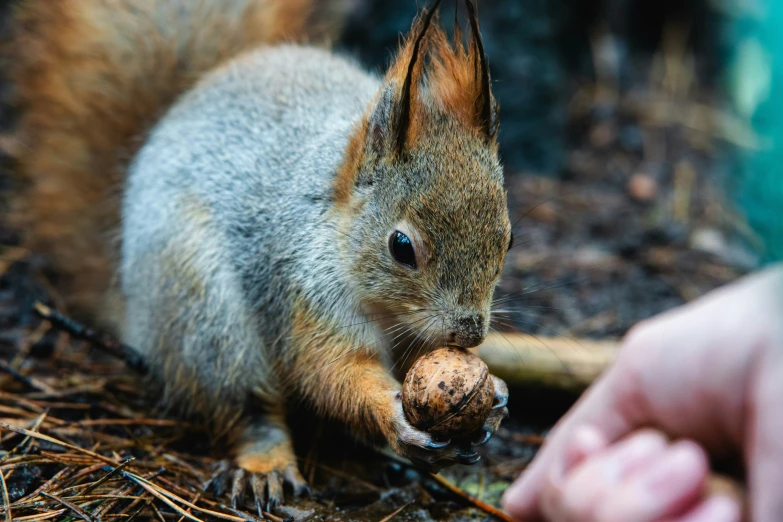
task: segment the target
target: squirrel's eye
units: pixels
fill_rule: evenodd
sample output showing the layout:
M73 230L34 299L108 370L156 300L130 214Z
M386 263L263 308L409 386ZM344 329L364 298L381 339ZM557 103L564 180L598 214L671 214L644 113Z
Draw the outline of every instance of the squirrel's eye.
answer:
M411 269L416 269L417 265L416 264L415 252L411 240L404 234L398 231L394 231L389 238L389 249L392 256L397 262Z

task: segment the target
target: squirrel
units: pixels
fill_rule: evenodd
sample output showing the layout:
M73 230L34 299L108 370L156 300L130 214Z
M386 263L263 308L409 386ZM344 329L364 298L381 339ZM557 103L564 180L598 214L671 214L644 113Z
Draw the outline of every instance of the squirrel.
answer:
M497 141L499 105L494 98L474 4L466 0L469 36L456 24L451 40L437 21L439 0L418 15L384 76L369 73L354 61L321 45L335 38L350 2L305 0L143 0L25 0L15 12L11 76L21 112L17 130L19 171L25 187L17 199L17 213L29 246L50 261L70 314L104 326L142 353L153 377L162 385L164 401L202 419L215 432L229 431L235 453L230 475L234 494L250 485L261 510L281 503L286 483L296 495L308 492L296 462L285 412L293 400L305 402L317 414L343 423L358 440L387 444L395 453L428 470L479 460L473 445L486 443L507 413L507 385L493 375L496 403L484 428L467 444L440 440L409 425L402 410L399 379L411 359L438 346L476 347L488 333L493 295L512 237Z

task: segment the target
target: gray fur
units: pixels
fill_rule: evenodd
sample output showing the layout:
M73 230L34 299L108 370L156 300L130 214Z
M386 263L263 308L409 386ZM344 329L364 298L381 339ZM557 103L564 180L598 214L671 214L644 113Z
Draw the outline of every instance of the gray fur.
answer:
M333 256L332 180L352 129L374 96L380 80L361 71L353 63L312 47L285 46L248 53L207 76L159 122L129 170L123 208L122 284L127 302L126 338L144 353L167 381L182 373L182 381L204 388L196 394L221 408L244 400L250 390L259 389L269 396L281 392L272 367L288 338L292 294L302 294L327 309L325 316L340 310L354 310L345 264Z
M388 124L395 86L364 72L352 61L312 47L282 46L249 52L208 75L172 108L154 129L130 169L124 194L121 277L127 305L126 339L142 350L165 383L169 400L225 416L240 415L250 394L276 405L290 389L285 365L294 364L290 351L293 302L300 298L317 318L358 349L378 351L391 363L397 339L383 331L402 327L402 340L424 339L431 344L447 343L446 331L457 331L456 342L472 346L486 335L491 297L508 241L508 222L501 170L495 153L484 141L438 110L434 100L428 100L430 128L424 148L412 148L401 161L381 157L392 147L384 146L370 164L363 165L353 195L354 215L336 208L333 184L351 136L368 108L377 120ZM401 222L420 232L433 247L432 268L413 272L395 263L388 254L387 237ZM396 314L409 313L405 318L369 323L372 314ZM465 316L480 316L483 322L467 324Z

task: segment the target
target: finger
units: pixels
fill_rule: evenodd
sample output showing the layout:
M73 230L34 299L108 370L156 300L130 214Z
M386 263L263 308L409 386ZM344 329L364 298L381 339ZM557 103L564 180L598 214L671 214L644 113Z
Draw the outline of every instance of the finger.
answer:
M748 461L750 503L753 507L753 520L760 522L777 522L783 518L783 498L780 487L783 482L783 417L780 413L783 409L783 362L763 361L758 364L762 367L754 385L755 390L751 392L751 403L755 406L748 411L749 439L746 450L746 457ZM777 349L772 357L783 358L783 350Z
M660 425L669 435L696 438L712 449L719 451L746 443L742 430L753 430L759 440L747 443L757 449L746 448L746 455L752 469L750 487L754 492L753 503L760 508L758 521L774 521L783 508L783 496L777 494L771 485L780 483L783 472L783 441L773 442L774 433L780 433L783 420L778 414L758 415L774 425L761 426L743 412L749 403L755 411L779 412L780 383L776 393L767 393L766 407L758 397L749 397L746 392L751 388L751 367L772 367L757 360L760 349L774 341L775 335L764 322L767 311L781 309L778 301L758 307L758 294L779 296L780 292L768 292L769 282L760 276L753 276L649 321L624 341L618 361L602 376L558 424L529 470L504 494L504 507L513 516L527 519L536 517L548 470L561 465L564 444L576 426L590 422L603 431L609 440L615 440L637 426L648 424ZM747 349L737 345L753 340L736 334L755 330L766 334ZM754 306L736 308L736 302L754 303ZM661 375L666 376L666 386L661 385ZM760 322L757 329L747 327ZM757 424L748 426L744 421Z
M679 441L668 447L658 459L638 469L626 480L618 483L618 487L602 498L595 510L595 518L603 522L650 522L674 517L690 509L701 500L709 471L708 458L703 448L690 441Z
M712 497L702 502L683 516L672 519L672 522L741 522L741 509L734 500L723 496L716 497Z
M564 473L569 472L586 458L604 449L607 445L606 439L601 432L597 428L588 425L579 427L575 429L573 438L567 445L565 451L565 457Z
M651 466L667 452L667 443L662 434L649 430L643 430L603 450L594 451L588 456L583 457L583 461L573 466L573 470L560 480L558 485L556 477L552 477L547 488L542 492L541 509L552 520L594 520L596 510L606 497L621 488L625 480L641 469ZM578 459L580 451L576 450L570 455L571 459ZM591 437L601 436L596 429ZM591 442L593 444L605 442L599 439ZM587 437L590 432L583 432L583 437Z
M534 518L539 512L540 494L545 484L547 474L554 469L561 473L565 466L563 451L567 443L571 439L576 428L583 425L592 425L599 429L608 440L615 440L629 431L634 427L621 411L615 409L616 400L613 391L617 377L615 367L611 367L579 400L569 413L557 424L550 434L533 462L520 478L508 488L503 497L503 508L513 517L519 519Z
M524 518L536 515L546 472L554 467L562 467L563 447L577 425L592 424L602 431L609 441L617 440L638 426L651 424L660 425L671 435L699 435L700 440L706 438L696 433L696 427L716 439L726 432L723 425L728 422L714 412L735 411L736 398L706 404L704 400L684 400L690 397L726 397L725 389L741 385L728 377L728 370L736 372L743 365L733 359L720 365L719 373L707 347L722 340L716 337L714 321L723 297L719 296L662 315L636 328L625 340L617 361L596 382L556 426L531 466L505 495L505 507L513 516ZM711 378L706 384L702 369L708 364L721 378ZM672 346L690 346L687 350L666 350ZM661 386L660 375L667 376L666 386ZM702 394L693 394L694 389L701 390ZM737 417L731 413L725 417Z

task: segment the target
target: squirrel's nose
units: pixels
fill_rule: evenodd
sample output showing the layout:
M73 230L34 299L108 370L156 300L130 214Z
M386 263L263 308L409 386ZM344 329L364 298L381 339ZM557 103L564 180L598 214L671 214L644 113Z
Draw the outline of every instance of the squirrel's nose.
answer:
M448 342L455 344L463 348L469 348L477 346L484 340L484 318L479 314L469 314L458 317L456 320L453 331L448 334Z
M483 330L483 319L481 315L477 314L471 314L458 318L458 324L461 330L468 332L478 331L479 332Z

